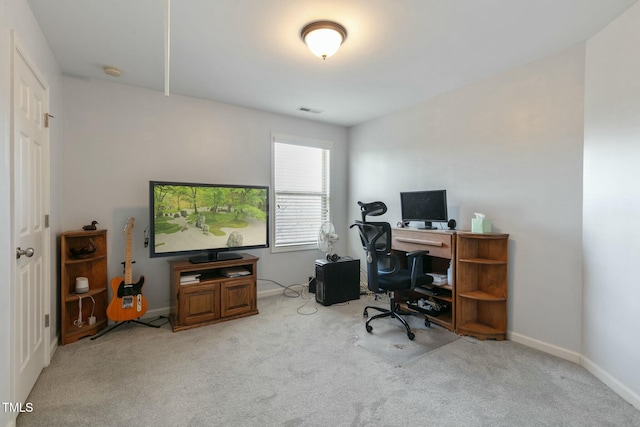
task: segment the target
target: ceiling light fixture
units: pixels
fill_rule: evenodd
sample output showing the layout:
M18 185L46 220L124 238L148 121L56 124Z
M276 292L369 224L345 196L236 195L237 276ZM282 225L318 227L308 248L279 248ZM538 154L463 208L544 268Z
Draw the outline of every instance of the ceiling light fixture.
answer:
M121 70L115 67L111 66L104 66L103 69L104 73L110 76L115 77L120 77L122 73Z
M307 45L313 54L320 57L324 60L336 53L340 46L346 38L347 34L346 29L339 24L331 21L315 21L308 24L302 29L301 34L302 39Z

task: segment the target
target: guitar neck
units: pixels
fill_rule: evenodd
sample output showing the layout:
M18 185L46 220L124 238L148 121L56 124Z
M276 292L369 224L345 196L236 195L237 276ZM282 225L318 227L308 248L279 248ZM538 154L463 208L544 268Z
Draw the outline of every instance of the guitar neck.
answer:
M125 284L133 284L132 276L132 236L133 222L134 221L130 220L129 225L126 230L126 235L125 258L125 263L124 274Z

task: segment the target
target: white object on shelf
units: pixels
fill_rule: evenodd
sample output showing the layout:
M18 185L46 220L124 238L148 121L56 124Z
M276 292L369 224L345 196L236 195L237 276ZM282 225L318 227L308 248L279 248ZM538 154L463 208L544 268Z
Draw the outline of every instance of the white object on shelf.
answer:
M180 278L180 282L181 284L190 283L198 283L200 280L200 274L194 274L192 275L181 275Z
M78 277L76 278L75 287L75 293L80 294L85 293L89 291L89 287L88 278L86 277Z
M429 275L433 277L433 283L434 285L438 285L447 284L447 276L443 274L429 273Z
M220 273L226 277L232 278L246 276L251 274L250 271L243 267L233 267L229 268L221 268Z

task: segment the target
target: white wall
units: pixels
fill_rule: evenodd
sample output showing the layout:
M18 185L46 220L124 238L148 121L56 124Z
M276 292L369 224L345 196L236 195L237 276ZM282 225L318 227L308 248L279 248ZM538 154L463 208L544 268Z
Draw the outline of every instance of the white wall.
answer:
M64 229L77 229L95 219L99 222L99 227L108 229L109 277L121 276L125 241L123 229L127 217L136 217L133 242L134 277L145 274L144 293L149 303L149 313L167 308L169 304L169 270L166 258L150 258L148 249L143 247L143 231L149 224L148 201L148 180L234 184L271 185L271 133L275 132L334 141L334 153L332 160L332 206L335 225L339 231L346 234L346 202L347 132L345 128L176 95L165 97L163 93L113 83L65 78L64 221ZM308 277L314 275L314 260L322 255L318 250L273 254L267 249L247 251L260 257L257 276L287 285L305 283ZM257 287L259 292L274 286L262 280Z
M382 200L388 204L389 212L383 217L394 225L400 220L399 191L447 188L451 217L457 220L461 229L470 229L470 220L474 212L482 212L493 220L494 230L510 234L508 328L512 339L576 361L581 347L582 272L581 255L583 101L584 44L569 50L476 83L413 107L352 128L350 133L349 198L349 219L358 219L357 201ZM354 233L350 239L351 252L362 251Z
M50 130L51 160L51 206L50 210L51 256L50 264L51 290L51 339L56 340L57 285L56 250L56 236L60 231L62 190L61 186L62 154L62 118L61 77L57 63L28 5L26 0L0 0L0 205L4 207L0 212L0 293L6 297L0 299L0 402L9 402L10 396L9 382L11 369L9 358L11 346L10 314L11 310L10 302L11 272L13 266L15 249L12 245L10 218L11 213L10 180L10 142L11 88L11 55L12 49L11 30L15 30L16 36L48 84L50 91L50 112L56 117ZM16 414L0 412L0 425L7 425Z
M631 402L640 408L640 342L638 338L640 331L640 263L638 257L640 253L640 171L639 167L640 151L640 2L623 14L587 43L585 111L584 178L584 278L583 355L590 370Z

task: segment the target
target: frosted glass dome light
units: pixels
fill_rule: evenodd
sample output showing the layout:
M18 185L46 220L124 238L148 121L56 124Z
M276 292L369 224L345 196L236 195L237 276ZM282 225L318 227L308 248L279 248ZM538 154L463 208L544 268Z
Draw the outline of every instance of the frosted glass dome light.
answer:
M324 60L336 53L340 46L346 38L347 34L345 28L335 22L327 21L316 21L306 25L301 32L301 36L313 54Z

